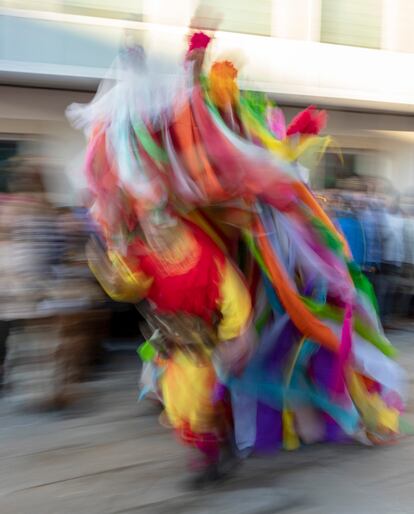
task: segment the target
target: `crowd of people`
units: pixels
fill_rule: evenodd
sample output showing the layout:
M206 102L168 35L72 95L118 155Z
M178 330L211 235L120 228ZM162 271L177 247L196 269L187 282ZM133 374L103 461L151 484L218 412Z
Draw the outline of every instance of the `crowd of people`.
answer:
M391 323L394 317L402 318L411 316L413 307L414 287L414 211L410 198L403 199L398 194L380 195L348 191L339 190L323 192L321 198L332 218L349 243L354 260L361 268L372 283L376 292L380 314L385 325Z
M85 254L85 245L89 235L86 213L78 210L58 207L49 201L44 186L41 172L23 161L17 161L9 168L9 179L0 201L0 325L1 381L9 396L20 403L56 407L69 404L73 385L78 381L87 364L91 362L102 332L99 328L105 315L105 296L89 270Z

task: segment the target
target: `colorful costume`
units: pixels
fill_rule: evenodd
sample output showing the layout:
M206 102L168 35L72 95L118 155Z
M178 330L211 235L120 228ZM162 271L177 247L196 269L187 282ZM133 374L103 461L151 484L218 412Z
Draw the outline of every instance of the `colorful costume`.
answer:
M148 300L157 314L170 316L178 313L203 320L206 325L214 329L217 344L239 337L248 327L251 315L250 295L241 276L223 252L202 230L192 223L184 221L184 230L175 247L170 245L164 255L156 254L136 239L129 247L124 261L130 270L134 270L135 280L147 285L145 290L141 289L140 294ZM166 412L170 422L183 440L205 450L209 454L218 452L220 439L225 438L224 429L220 424L214 398L214 390L217 384L217 378L210 357L215 348L203 348L201 352L192 352L173 345L165 362L160 384ZM114 298L129 300L125 285L108 291Z
M182 82L177 79L176 101L155 113L143 105L137 92L133 102L127 99L120 115L106 109L93 117L86 170L96 199L96 212L111 247L117 247L124 257L117 257L124 274L124 298L136 301L144 295L158 314L200 318L217 336L216 348L204 347L197 357L177 345L166 354L165 371L160 380L162 395L170 422L186 440L196 441L195 446L217 446L220 434L218 383L230 398L236 446L241 450L296 448L301 440L305 443L351 437L370 442L398 434L405 389L405 375L391 359L395 352L380 328L372 289L354 261L348 247L303 180L303 170L313 165L333 140L319 135L326 122L326 114L311 107L299 114L287 127L282 112L263 95L239 92L235 79L237 72L231 63L215 63L209 76L198 78L201 56L209 39L198 34L193 37ZM107 104L135 89L123 81L107 94ZM236 339L247 331L251 319L258 341L251 352L254 337ZM157 86L148 78L144 97L157 97ZM249 362L235 368L240 349ZM90 106L83 115L87 125L91 120ZM158 225L157 216L165 216L170 222ZM242 281L236 264L245 276Z

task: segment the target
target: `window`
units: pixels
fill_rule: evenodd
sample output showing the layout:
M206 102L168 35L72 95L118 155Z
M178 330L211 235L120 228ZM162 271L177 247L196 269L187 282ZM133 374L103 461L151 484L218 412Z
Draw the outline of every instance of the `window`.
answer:
M341 153L341 157L338 153L331 152L327 152L323 157L318 167L315 171L312 178L312 185L317 189L331 189L333 188L363 190L367 188L369 184L379 179L383 174L383 170L381 164L385 162L386 156L384 153L372 150L348 148Z
M9 173L5 164L9 158L14 157L17 152L18 145L16 141L8 140L0 140L0 193L7 192L8 188L9 177Z
M254 1L250 0L200 0L199 7L206 13L213 13L211 18L204 14L200 21L200 28L208 28L215 15L221 16L221 22L218 28L223 31L246 33L269 36L271 33L271 27L272 21L271 17L272 7L272 0L258 0Z
M47 11L89 16L126 19L137 21L141 21L143 12L144 0L3 0L5 7L20 9Z
M321 42L344 45L371 48L380 48L382 35L382 0L322 0L321 25Z
M313 187L331 189L337 187L339 181L353 177L356 175L355 168L355 155L352 153L342 154L342 163L340 156L336 153L327 152L324 156L318 168L315 172L312 182Z
M10 158L15 156L17 152L18 144L16 141L12 140L0 140L0 163Z

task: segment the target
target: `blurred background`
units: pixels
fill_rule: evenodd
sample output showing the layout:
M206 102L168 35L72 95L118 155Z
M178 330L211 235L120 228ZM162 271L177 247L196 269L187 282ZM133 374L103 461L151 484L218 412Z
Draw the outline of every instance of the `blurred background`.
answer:
M218 26L210 58L231 58L240 69L239 78L241 88L267 92L284 110L288 120L309 103L328 110L328 131L335 143L311 173L308 181L348 239L355 257L375 286L383 322L412 316L414 290L414 41L411 32L414 21L414 3L406 0L175 0L0 0L0 192L3 196L1 240L5 264L13 251L38 256L38 263L22 258L11 271L4 264L0 272L13 286L4 279L1 298L3 324L1 346L15 329L16 319L26 320L26 333L33 333L33 320L44 319L67 337L66 325L79 327L69 337L87 333L79 314L85 305L95 313L95 319L106 319L108 329L101 337L108 348L136 348L139 317L133 307L109 303L88 272L83 246L93 229L85 208L87 197L82 171L85 142L82 133L70 127L64 110L73 102L89 103L118 52L125 44L138 43L165 62L181 63L187 44L188 27L197 9L197 28L208 29ZM29 291L36 291L31 306L22 307Z
M0 380L8 403L0 402L3 473L0 500L0 512L72 512L78 505L78 512L137 512L136 489L140 491L140 502L159 502L139 512L196 512L193 503L163 508L159 496L161 490L167 500L174 492L169 479L181 470L176 465L178 449L155 426L155 419L137 418L134 408L139 369L135 351L141 339L139 314L134 307L109 301L88 270L84 245L95 229L87 211L88 197L82 171L85 142L83 134L70 126L64 112L71 103L89 103L121 47L137 42L167 62L181 63L187 44L188 25L199 7L197 28L208 30L218 25L210 58L231 58L238 67L241 89L266 92L282 107L288 120L311 103L328 110L328 131L336 143L310 173L309 180L318 197L347 238L355 258L370 279L377 293L381 317L387 328L410 328L414 307L414 0L0 0ZM349 512L349 494L345 477L353 474L349 467L336 474L339 482L327 487L344 455L330 457L327 449L323 487L316 473L306 474L313 459L304 452L303 478L296 481L317 495L343 487L344 512ZM82 404L83 394L86 398L83 422L13 417L8 405L31 406L48 410ZM277 471L277 481L298 513L301 501ZM256 507L269 495L271 507L286 501L264 493L254 493ZM413 467L402 445L396 466ZM236 512L256 512L252 504L240 502ZM161 463L153 460L151 443L164 455ZM261 482L273 473L271 463L263 466ZM152 473L143 472L138 482L135 466L143 464ZM336 495L332 495L330 512L339 512ZM414 367L412 355L406 352L404 366ZM87 488L79 479L80 468L88 477ZM46 484L48 494L36 493L35 487ZM282 467L287 470L292 463L287 456ZM217 502L219 512L235 512L225 508ZM144 444L135 444L140 436L146 436ZM404 331L402 348L410 338Z
M265 91L274 96L290 118L298 108L314 103L329 110L329 131L345 154L345 165L339 165L338 159L328 155L311 180L315 188L337 187L339 182L356 176L374 178L385 189L394 188L405 195L414 187L413 111L414 107L414 41L411 32L414 21L414 5L411 0L263 0L252 2L248 0L176 0L54 0L1 0L0 6L0 160L18 154L41 157L55 201L65 204L76 201L73 196L75 159L83 145L83 136L70 128L63 113L71 102L88 102L122 44L129 38L143 44L151 51L178 62L185 47L187 27L197 6L205 10L198 23L206 29L215 24L215 17L221 16L212 57L237 55L241 62L240 81L243 88Z

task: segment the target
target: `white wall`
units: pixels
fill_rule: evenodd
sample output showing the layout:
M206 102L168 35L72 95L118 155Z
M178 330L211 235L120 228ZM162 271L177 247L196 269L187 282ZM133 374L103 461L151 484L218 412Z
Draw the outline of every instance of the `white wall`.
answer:
M213 57L236 52L242 53L245 64L240 72L241 83L245 88L277 93L287 101L320 101L333 106L382 109L414 113L414 54L406 52L405 43L412 41L410 24L402 24L405 9L398 10L397 28L403 27L403 32L394 30L391 21L384 35L388 50L378 50L318 43L320 0L274 0L272 25L275 36L269 37L227 32L217 32L211 50ZM148 23L96 18L90 19L59 13L37 13L37 19L32 22L30 13L10 11L0 18L6 30L0 30L0 78L12 74L15 80L24 80L30 71L30 79L45 83L90 79L102 77L104 67L111 61L117 46L122 40L125 30L135 31L138 38L148 41L152 50L161 53L174 62L180 60L186 45L185 32L193 5L189 0L176 3L157 0L156 5L167 12L183 12L178 25L151 24L157 17L158 9L148 14ZM21 31L10 30L9 24L18 22L26 27L31 23L50 28L39 37L39 30L25 30L25 38L20 38ZM93 52L81 52L90 47L86 38L88 33L100 43ZM68 40L58 37L64 26ZM83 37L78 41L72 36L78 32ZM67 58L76 55L76 60Z

